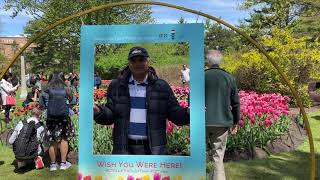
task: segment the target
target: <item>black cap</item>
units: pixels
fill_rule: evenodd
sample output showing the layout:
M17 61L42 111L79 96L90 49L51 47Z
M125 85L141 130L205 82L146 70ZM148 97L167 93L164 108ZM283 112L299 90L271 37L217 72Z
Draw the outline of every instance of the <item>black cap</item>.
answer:
M134 47L130 49L128 56L128 60L132 59L133 57L140 56L145 57L149 57L148 53L146 49L142 47Z

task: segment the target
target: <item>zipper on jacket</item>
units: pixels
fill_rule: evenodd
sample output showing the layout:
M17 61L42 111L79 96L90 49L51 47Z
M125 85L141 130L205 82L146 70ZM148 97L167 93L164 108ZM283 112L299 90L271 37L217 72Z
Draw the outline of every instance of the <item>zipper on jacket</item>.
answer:
M152 142L151 135L150 125L149 110L149 98L150 100L149 96L150 88L149 82L146 88L146 110L147 108L146 116L147 124L148 138L149 148L152 155L152 145L151 140Z

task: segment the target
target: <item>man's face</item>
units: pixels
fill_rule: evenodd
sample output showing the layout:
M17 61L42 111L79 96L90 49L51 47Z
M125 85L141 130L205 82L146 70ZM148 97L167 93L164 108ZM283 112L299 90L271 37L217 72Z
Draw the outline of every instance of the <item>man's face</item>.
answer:
M129 68L131 72L135 75L146 75L148 71L149 66L149 62L147 58L142 56L136 56L129 60Z
M186 65L183 65L183 69L185 70L186 69Z

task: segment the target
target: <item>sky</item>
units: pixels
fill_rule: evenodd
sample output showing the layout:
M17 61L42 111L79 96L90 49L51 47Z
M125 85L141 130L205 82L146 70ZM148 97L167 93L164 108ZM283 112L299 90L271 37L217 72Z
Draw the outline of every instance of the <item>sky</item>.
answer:
M238 7L242 0L158 0L158 2L163 2L176 5L181 6L206 13L213 16L220 18L229 23L233 25L238 25L239 21L249 17L249 13L247 12L238 10ZM0 0L0 36L15 36L23 34L23 28L32 17L24 12L20 13L15 18L11 18L12 11L5 11L3 8L4 0ZM160 24L167 23L177 23L182 16L188 23L193 23L197 22L200 23L205 21L203 17L197 15L185 12L171 8L159 6L152 6L153 16L156 22Z

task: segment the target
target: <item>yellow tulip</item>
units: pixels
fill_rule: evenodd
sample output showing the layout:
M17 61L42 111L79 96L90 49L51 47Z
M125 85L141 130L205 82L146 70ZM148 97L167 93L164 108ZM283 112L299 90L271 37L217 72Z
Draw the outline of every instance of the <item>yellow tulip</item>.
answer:
M150 180L150 179L149 175L144 175L142 178L142 180Z
M100 175L96 176L95 175L94 180L102 180L102 176Z

